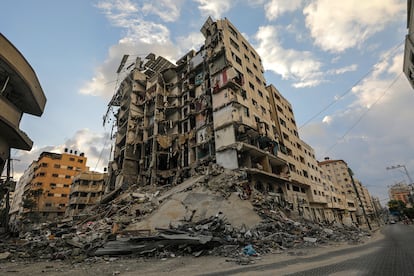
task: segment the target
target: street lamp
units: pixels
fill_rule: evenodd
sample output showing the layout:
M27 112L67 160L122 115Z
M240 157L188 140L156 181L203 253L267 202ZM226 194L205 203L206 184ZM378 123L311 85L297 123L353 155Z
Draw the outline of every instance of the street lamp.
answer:
M413 182L407 170L405 165L396 165L394 166L386 167L387 170L402 168L404 169L405 173L406 174L409 181L409 185L413 184Z

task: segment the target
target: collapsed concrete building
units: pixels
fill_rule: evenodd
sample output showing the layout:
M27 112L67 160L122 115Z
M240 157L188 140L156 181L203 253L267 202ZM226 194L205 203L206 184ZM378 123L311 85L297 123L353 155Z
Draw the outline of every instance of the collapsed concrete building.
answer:
M328 187L332 183L323 177L323 171L318 165L313 148L300 139L291 105L273 85L266 85L261 57L236 28L226 19L214 21L209 17L201 29L206 41L198 51L190 51L174 64L162 57L150 54L144 59L138 58L127 67L127 75L120 84L109 104L106 120L111 111L116 115L116 130L113 161L108 165L109 181L106 192L110 193L136 185L154 187L179 184L195 174L204 165L215 163L227 169L242 169L248 174L244 193L248 196L252 189L272 195L280 205L309 218L320 221L334 221L336 217ZM118 73L128 60L128 56L123 57Z

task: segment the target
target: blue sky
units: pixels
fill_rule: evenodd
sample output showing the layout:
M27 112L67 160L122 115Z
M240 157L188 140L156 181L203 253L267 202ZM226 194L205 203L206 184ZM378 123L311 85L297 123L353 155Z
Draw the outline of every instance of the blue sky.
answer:
M319 160L326 156L336 159L344 159L371 193L386 201L388 185L408 180L402 170L385 170L387 166L400 164L406 166L410 174L414 174L414 143L412 126L414 94L402 72L403 41L406 33L406 1L400 0L341 1L319 0L244 0L122 0L78 0L66 1L44 0L38 1L15 0L2 2L3 13L0 19L0 30L23 54L35 70L48 100L44 114L39 118L28 115L23 116L21 127L35 141L32 152L12 151L13 157L20 160L14 163L16 177L43 151L61 151L66 147L85 152L91 169L101 169L107 164L111 142L109 138L110 125L103 126L102 121L109 100L115 91L117 76L115 72L123 55L144 56L151 51L175 61L192 48L197 50L204 40L199 30L209 15L216 19L227 17L248 39L261 55L266 71L267 84L273 83L293 105L301 138L315 148ZM323 109L334 102L327 110Z

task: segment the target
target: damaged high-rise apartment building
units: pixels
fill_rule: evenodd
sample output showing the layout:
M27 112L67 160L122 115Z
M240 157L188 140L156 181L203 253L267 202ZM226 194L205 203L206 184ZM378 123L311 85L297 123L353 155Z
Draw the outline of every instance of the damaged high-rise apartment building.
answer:
M177 61L175 65L160 57L155 57L152 53L144 60L137 59L134 68L123 81L109 105L119 107L116 115L117 121L117 132L115 141L114 160L110 167L110 176L114 187L138 183L142 185L153 184L161 185L177 183L191 175L191 170L203 164L214 162L228 169L244 168L254 179L269 178L276 182L288 180L288 164L278 156L277 127L271 115L271 106L263 73L263 68L259 55L227 19L214 22L209 18L201 30L205 38L205 43L198 52L192 51Z
M227 19L214 21L210 17L201 28L206 43L197 51L190 51L174 64L151 53L145 59L137 58L135 62L127 66L127 73L109 104L108 114L114 110L116 119L116 130L113 161L109 164L109 182L107 192L135 185L139 186L152 185L160 186L178 184L195 173L203 165L215 163L225 168L245 170L251 187L259 191L272 194L282 204L306 216L320 220L332 220L334 214L325 211L329 197L324 186L323 174L315 158L314 150L300 139L290 104L273 85L266 84L262 62L257 52ZM123 57L118 73L126 63L127 56Z

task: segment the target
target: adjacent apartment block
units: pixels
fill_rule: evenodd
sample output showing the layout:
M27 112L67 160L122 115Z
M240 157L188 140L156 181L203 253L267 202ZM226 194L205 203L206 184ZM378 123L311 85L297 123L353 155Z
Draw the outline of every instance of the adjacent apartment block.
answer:
M98 172L90 171L84 171L74 177L70 190L69 201L68 205L66 209L66 216L71 217L75 216L87 207L95 205L99 203L104 193L105 187L105 181L107 174Z

